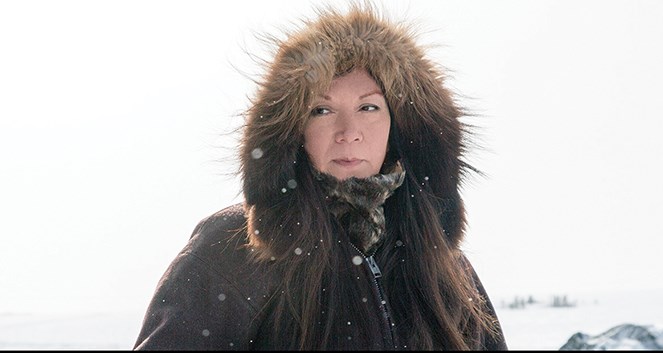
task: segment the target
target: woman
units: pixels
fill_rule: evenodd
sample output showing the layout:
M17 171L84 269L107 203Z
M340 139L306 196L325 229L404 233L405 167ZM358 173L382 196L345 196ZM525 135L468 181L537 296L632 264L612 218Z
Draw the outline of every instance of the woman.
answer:
M249 109L240 149L244 203L227 208L199 222L186 246L164 274L150 304L135 349L239 349L327 349L331 350L452 349L507 349L494 309L474 270L459 248L464 233L465 215L458 188L463 174L472 169L462 160L466 130L459 120L462 113L443 83L441 71L425 57L409 30L380 18L371 7L355 5L345 14L331 9L319 10L320 17L278 44L278 50Z

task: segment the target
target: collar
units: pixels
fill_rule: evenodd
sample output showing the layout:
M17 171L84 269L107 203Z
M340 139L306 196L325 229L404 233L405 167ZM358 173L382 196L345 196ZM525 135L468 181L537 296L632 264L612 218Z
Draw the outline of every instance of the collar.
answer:
M405 172L398 161L390 172L365 178L352 177L340 180L330 174L314 171L315 178L319 181L325 194L332 214L337 218L348 234L352 242L363 254L368 256L372 255L384 239L385 227L385 220L383 208L383 204L404 181Z

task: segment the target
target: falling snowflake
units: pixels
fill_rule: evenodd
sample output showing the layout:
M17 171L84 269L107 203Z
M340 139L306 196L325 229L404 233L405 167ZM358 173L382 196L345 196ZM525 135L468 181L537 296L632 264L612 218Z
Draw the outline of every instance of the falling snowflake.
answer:
M264 154L262 149L260 148L256 148L252 150L251 155L253 159L260 159L263 155Z

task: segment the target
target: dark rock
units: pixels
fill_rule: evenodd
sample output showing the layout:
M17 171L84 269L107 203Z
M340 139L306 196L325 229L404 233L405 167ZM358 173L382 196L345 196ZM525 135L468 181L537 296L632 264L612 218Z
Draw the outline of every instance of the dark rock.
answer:
M655 328L654 326L644 325L623 324L612 328L601 334L594 336L579 332L571 336L567 342L559 350L605 350L628 349L660 350L663 349L663 330Z

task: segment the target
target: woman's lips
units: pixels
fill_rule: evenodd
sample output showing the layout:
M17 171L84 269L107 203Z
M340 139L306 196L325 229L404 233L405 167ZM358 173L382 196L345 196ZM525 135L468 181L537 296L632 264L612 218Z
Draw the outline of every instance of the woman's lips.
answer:
M344 167L353 167L359 165L362 161L361 159L357 159L351 158L353 159L348 159L342 158L344 159L334 159L333 162Z

